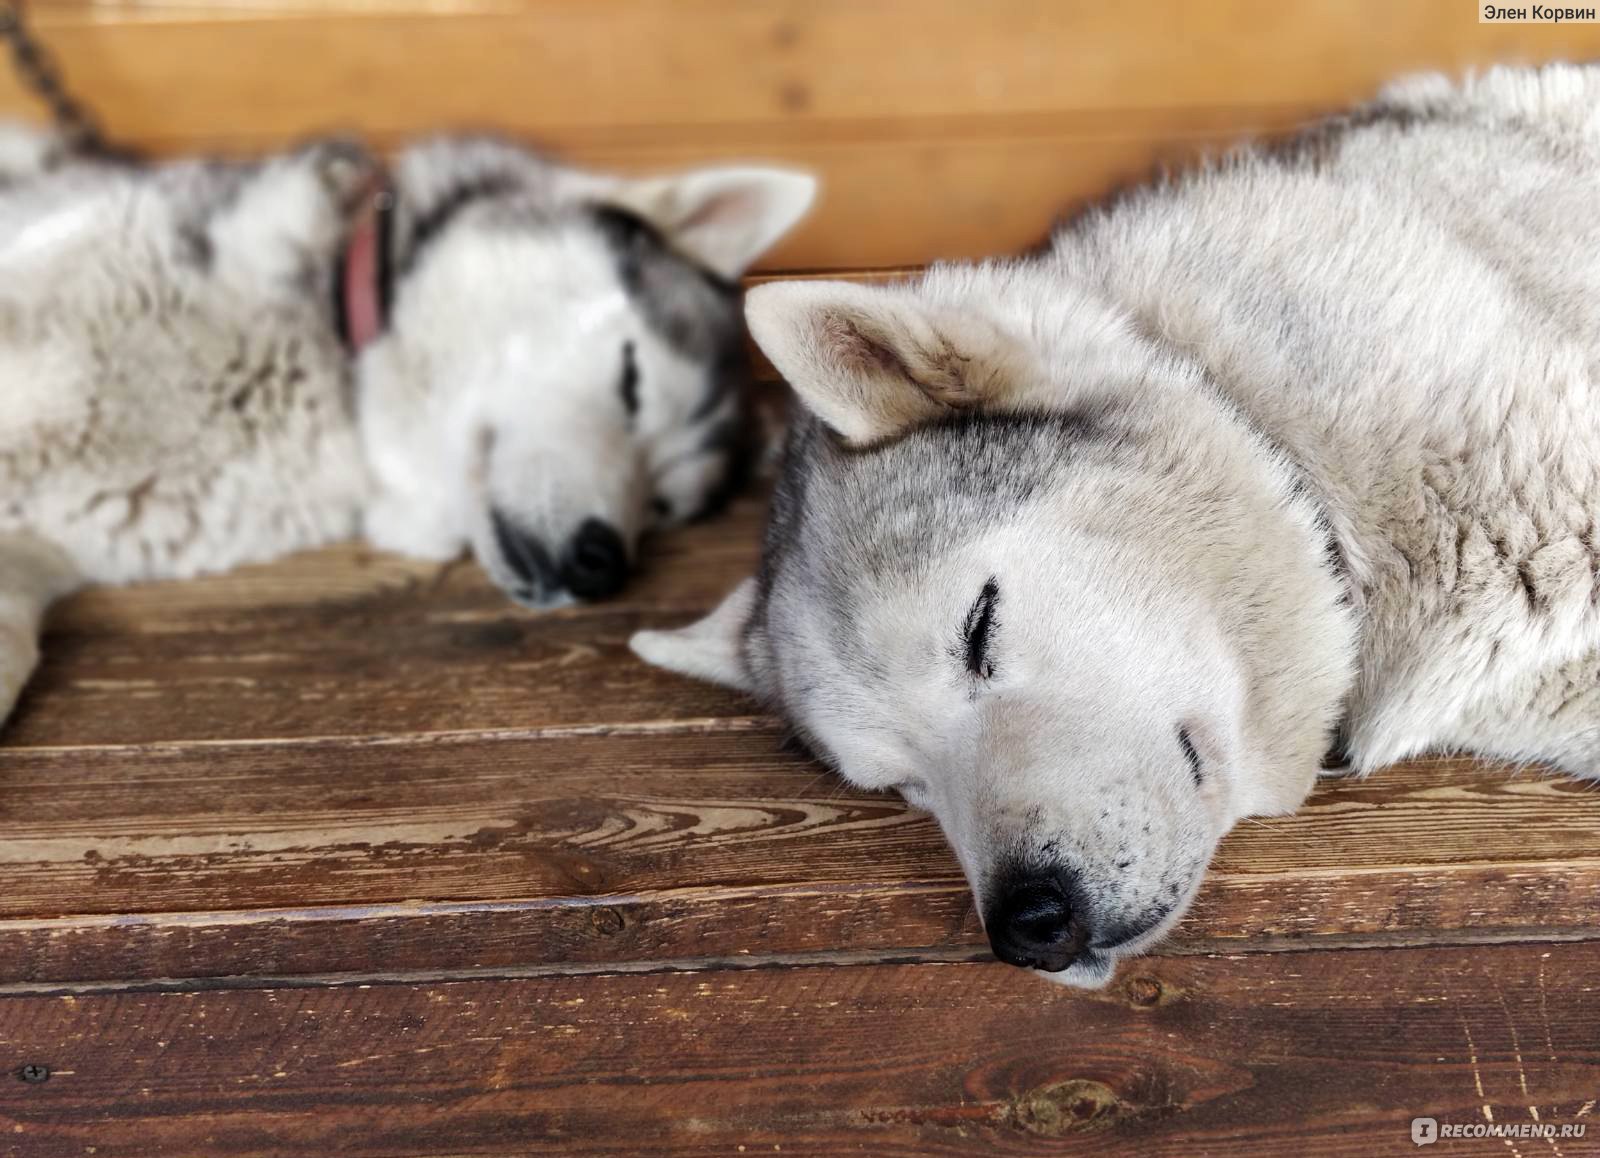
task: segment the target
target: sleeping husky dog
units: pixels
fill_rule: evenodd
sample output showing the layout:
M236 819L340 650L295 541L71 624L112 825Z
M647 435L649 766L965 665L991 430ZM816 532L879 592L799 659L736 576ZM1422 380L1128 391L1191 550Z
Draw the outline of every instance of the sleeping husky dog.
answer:
M767 169L710 169L668 178L625 180L574 171L497 140L443 137L404 148L387 171L357 146L327 140L252 164L192 160L142 168L65 155L50 136L0 124L0 720L35 663L38 617L50 599L79 584L189 576L361 534L377 547L445 559L470 546L489 575L519 601L535 606L612 594L623 584L641 531L699 515L730 487L741 443L746 358L736 276L803 215L814 193L811 177Z
M1217 842L1240 817L1286 813L1304 801L1330 748L1356 774L1418 752L1449 749L1600 775L1600 69L1493 72L1457 87L1436 76L1398 84L1374 104L1275 148L1251 150L1082 216L1038 258L933 268L920 282L881 289L815 282L765 286L746 303L752 332L808 409L794 430L759 572L701 624L634 638L646 660L765 696L854 784L894 789L938 818L974 890L992 947L1001 959L1091 987L1173 927L1196 892Z

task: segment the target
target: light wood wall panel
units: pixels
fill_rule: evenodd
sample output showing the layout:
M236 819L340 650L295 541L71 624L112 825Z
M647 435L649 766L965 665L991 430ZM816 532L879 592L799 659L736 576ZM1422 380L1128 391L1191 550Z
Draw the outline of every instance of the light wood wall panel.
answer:
M1224 0L1150 0L1129 4L1056 0L500 0L458 3L96 3L56 0L33 7L38 29L117 138L156 151L261 149L328 128L362 132L385 144L438 127L489 127L525 135L582 161L636 171L725 158L764 158L814 167L827 181L827 197L814 219L767 262L768 268L860 268L1011 250L1041 238L1056 215L1109 187L1254 132L1272 131L1371 94L1386 79L1411 70L1600 55L1600 25L1481 25L1467 0ZM11 76L1 75L0 113L31 111Z
M241 132L280 136L325 119L392 131L482 117L532 128L614 130L741 124L826 126L828 122L1238 105L1339 103L1402 70L1595 49L1600 27L1479 25L1474 7L1459 0L1219 0L1141 0L1123 5L1093 0L566 0L515 0L479 7L446 5L426 13L404 6L267 8L58 3L35 10L69 63L99 69L82 79L139 134L176 142Z

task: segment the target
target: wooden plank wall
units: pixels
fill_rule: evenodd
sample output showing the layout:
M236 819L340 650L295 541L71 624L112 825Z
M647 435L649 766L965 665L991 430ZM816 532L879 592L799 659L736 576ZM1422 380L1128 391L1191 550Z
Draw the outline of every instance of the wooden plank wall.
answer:
M963 881L934 824L892 798L850 791L786 744L780 727L740 697L644 669L624 649L631 630L697 616L754 564L761 498L654 545L642 578L615 602L536 616L509 606L470 563L427 567L347 547L192 583L85 593L53 615L41 672L0 742L0 1070L45 1081L0 1077L0 1155L873 1154L1410 1152L1408 1119L1591 1122L1600 1087L1600 796L1570 781L1434 759L1321 788L1298 816L1240 826L1176 938L1095 995L1060 991L989 960ZM1103 3L1036 0L486 0L91 4L36 3L37 26L117 138L156 151L265 149L322 127L357 129L387 143L440 126L491 126L530 135L579 160L633 170L759 156L817 168L828 185L819 212L766 269L871 272L1030 245L1060 210L1165 162L1362 97L1398 71L1595 54L1600 26L1480 26L1471 3L1347 0ZM1442 1143L1439 1153L1595 1154L1594 1143ZM31 109L0 69L0 113Z
M357 130L386 142L443 127L493 127L528 136L585 163L631 169L667 168L713 158L763 157L812 167L825 179L825 200L812 222L770 257L769 268L857 269L997 253L1036 243L1063 208L1166 163L1369 96L1386 80L1406 71L1597 54L1600 25L1480 25L1471 0L986 0L413 0L217 0L213 2L44 0L35 16L72 78L121 139L159 151L266 148L322 128ZM10 76L0 75L0 111L23 107Z

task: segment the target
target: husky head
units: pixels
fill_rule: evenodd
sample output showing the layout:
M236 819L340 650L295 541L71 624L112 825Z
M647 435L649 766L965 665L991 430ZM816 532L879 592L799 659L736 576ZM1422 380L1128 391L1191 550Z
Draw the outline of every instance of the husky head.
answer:
M1059 312L1046 318L1007 294L1006 271L937 268L920 286L872 289L828 283L786 283L752 291L747 310L752 332L808 408L792 432L760 570L705 621L677 632L640 632L633 646L647 660L766 697L844 777L863 787L894 789L938 818L968 879L997 956L1077 985L1103 985L1118 958L1149 946L1180 919L1221 836L1243 815L1292 810L1311 786L1350 668L1351 631L1318 512L1281 458L1222 402L1200 373L1135 333L1104 306L1061 286Z
M469 545L492 578L518 600L536 606L613 594L624 583L642 531L705 514L732 490L747 445L743 383L748 371L737 278L804 214L813 196L814 179L798 173L756 168L708 169L660 179L620 180L567 170L510 145L487 140L441 139L408 149L395 164L396 219L391 249L390 313L385 333L364 351L359 365L361 430L380 496L368 512L368 535L380 546L445 557Z

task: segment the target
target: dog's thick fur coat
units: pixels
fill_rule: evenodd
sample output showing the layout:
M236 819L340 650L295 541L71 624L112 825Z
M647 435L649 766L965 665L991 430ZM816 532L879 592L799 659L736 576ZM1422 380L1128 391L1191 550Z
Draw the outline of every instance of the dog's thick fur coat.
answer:
M642 633L634 647L649 660L767 696L854 782L899 789L938 815L975 890L998 953L1079 984L1103 984L1118 958L1151 944L1180 918L1220 837L1242 816L1291 811L1306 797L1331 746L1356 773L1427 750L1459 750L1600 775L1600 68L1495 71L1458 85L1434 76L1398 83L1373 104L1278 146L1249 149L1171 182L1140 189L1069 224L1038 258L936 267L918 282L886 289L803 282L762 288L746 304L753 333L811 412L794 434L761 572L708 621L679 633Z
M391 276L369 290L390 300L386 327L356 355L338 333L343 255L380 171L373 157L350 143L327 140L257 162L178 161L143 167L65 154L49 134L0 124L0 721L36 662L38 617L49 600L79 584L185 577L361 534L378 546L443 559L470 545L491 576L517 598L536 605L613 587L645 526L693 517L730 481L742 417L744 350L736 276L806 211L813 180L773 169L711 169L671 178L625 180L575 171L498 140L460 137L426 140L400 151L388 173L393 225L375 243Z

